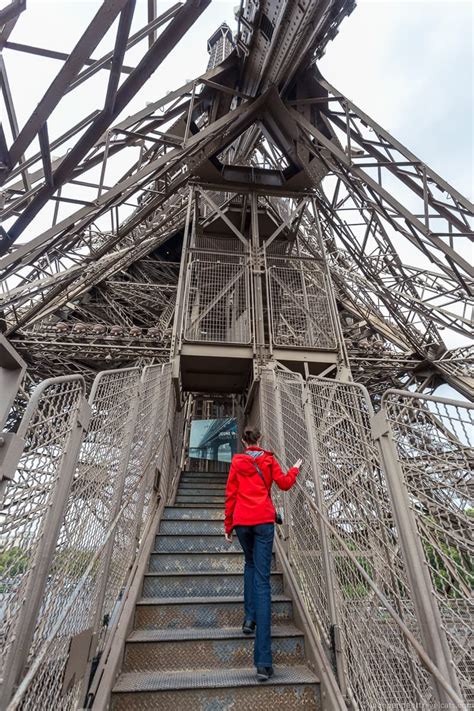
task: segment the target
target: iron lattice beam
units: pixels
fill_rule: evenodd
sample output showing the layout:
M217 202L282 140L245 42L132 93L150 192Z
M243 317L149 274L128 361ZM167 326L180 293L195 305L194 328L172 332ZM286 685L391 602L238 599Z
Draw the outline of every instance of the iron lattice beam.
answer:
M472 238L472 204L325 80L310 63L313 54L320 55L343 17L352 11L351 2L330 2L324 6L313 3L303 18L290 3L280 15L270 0L266 0L255 15L249 3L242 3L235 46L227 44L229 55L216 67L212 60L206 73L107 130L121 109L208 3L187 2L157 17L155 3L148 2L146 26L130 36L133 2L103 5L121 15L114 49L95 61L83 41L58 75L66 93L100 70L110 71L103 109L90 114L58 138L48 139L47 120L15 132L13 157L37 128L41 151L11 167L5 187L5 218L15 220L9 232L14 238L33 217L36 209L49 200L55 201L53 224L46 231L5 254L0 263L5 286L1 304L9 335L18 334L23 338L57 316L67 303L76 302L83 319L92 314L85 302L93 292L109 294L102 289L184 228L188 183L205 173L221 184L223 178L209 165L220 165L221 176L236 162L253 170L274 170L284 175L281 191L291 203L289 212L278 199L279 188L261 188L278 230L295 229L302 249L308 256L321 254L312 226L318 221L341 313L349 313L360 325L344 332L349 347L375 337L395 351L391 377L410 377L421 362L429 361L438 376L465 386L458 373L448 373L450 366L439 366L445 349L439 330L445 327L464 336L471 331L469 308L472 291L472 268L465 257L465 246ZM109 162L139 142L140 156L112 186L105 183ZM124 66L124 51L147 37L149 46L136 68ZM377 354L368 359L358 345L351 355L356 365L376 376ZM385 190L385 174L411 191L413 198L409 208L398 198L397 190ZM403 243L416 247L425 266L406 263L400 255ZM85 129L72 151L64 158L54 159L52 151ZM272 20L273 34L269 40L261 26L263 15ZM76 200L81 206L61 220L58 213ZM91 44L104 23L95 22L86 34ZM284 48L298 24L295 41L285 55ZM311 209L303 207L298 195L313 200ZM273 62L259 61L268 49ZM103 313L113 313L106 296ZM158 38L151 41L160 26L167 25ZM296 192L290 188L294 179L300 180ZM380 366L380 382L384 381L386 369ZM279 88L264 91L269 81ZM60 91L47 96L61 101ZM89 177L94 169L99 169L99 178ZM136 309L145 316L146 303ZM80 58L85 69L76 71ZM44 101L45 111L55 103ZM74 186L74 199L66 191ZM127 77L119 87L119 75Z

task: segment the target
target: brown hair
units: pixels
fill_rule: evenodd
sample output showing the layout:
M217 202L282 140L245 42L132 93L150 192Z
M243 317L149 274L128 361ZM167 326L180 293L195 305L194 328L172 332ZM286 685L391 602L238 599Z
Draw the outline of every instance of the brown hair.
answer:
M256 428L247 427L244 431L242 438L246 444L251 445L256 445L261 437L260 431Z

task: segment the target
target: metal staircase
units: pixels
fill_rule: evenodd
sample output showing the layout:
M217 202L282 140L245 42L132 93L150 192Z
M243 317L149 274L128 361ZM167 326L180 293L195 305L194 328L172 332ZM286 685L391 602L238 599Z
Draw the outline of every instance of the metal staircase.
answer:
M199 708L220 709L320 708L319 680L306 663L304 634L294 623L292 599L285 594L284 579L274 558L272 578L272 644L276 674L268 683L260 684L256 679L253 663L253 637L247 637L240 632L243 616L243 555L236 539L230 546L223 537L223 514L226 473L182 472L174 506L165 507L143 582L142 595L136 605L134 627L126 642L122 670L113 690L111 705L113 710Z

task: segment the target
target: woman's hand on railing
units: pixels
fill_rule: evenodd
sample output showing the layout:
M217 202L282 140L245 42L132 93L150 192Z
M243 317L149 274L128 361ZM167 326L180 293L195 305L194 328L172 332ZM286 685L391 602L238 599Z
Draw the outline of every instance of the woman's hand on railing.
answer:
M303 461L300 457L293 466L295 468L300 469Z

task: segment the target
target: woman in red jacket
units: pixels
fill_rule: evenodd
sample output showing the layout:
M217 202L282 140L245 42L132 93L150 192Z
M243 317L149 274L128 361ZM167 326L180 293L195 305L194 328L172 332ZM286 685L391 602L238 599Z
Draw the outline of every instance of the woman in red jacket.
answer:
M228 542L232 542L232 533L234 529L244 552L245 563L244 570L244 605L245 615L242 629L245 634L250 634L256 629L254 649L254 663L257 668L257 678L263 682L273 675L271 644L271 595L270 578L273 542L276 513L270 495L271 486L274 481L281 490L289 490L295 482L302 460L298 460L288 473L284 474L272 453L260 448L261 433L255 429L245 429L242 441L245 447L245 453L233 456L226 488L225 521L225 537Z

